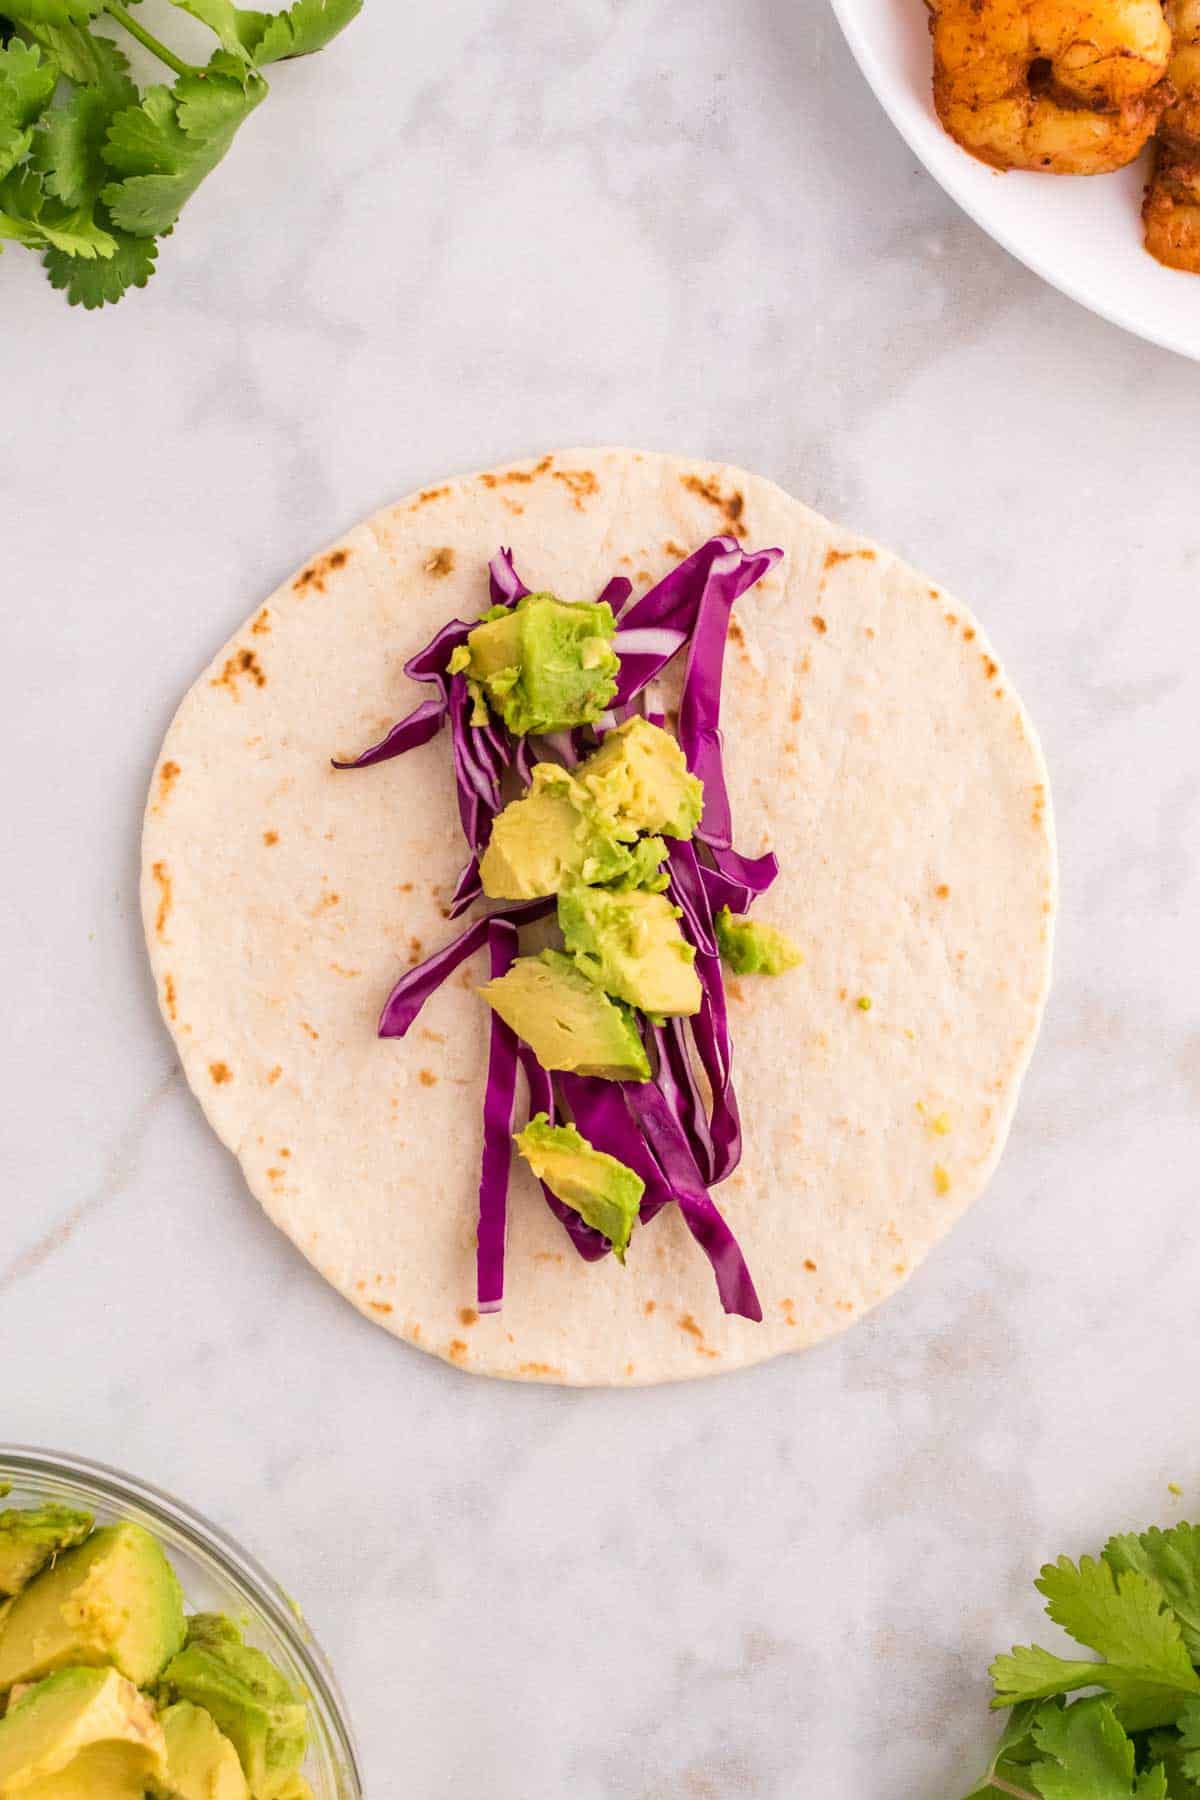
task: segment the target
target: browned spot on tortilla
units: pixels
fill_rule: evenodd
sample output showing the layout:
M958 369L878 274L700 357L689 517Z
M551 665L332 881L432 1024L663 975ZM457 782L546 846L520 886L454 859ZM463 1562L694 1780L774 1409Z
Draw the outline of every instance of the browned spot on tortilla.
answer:
M437 500L448 494L450 490L448 484L421 491L409 509L414 512L424 505Z
M437 1085L438 1078L430 1069L422 1069L419 1073L419 1079L422 1085L430 1088Z
M736 536L744 536L745 526L741 523L746 502L740 491L734 490L728 495L723 495L716 481L706 481L697 475L685 475L680 477L681 483L688 491L695 494L721 512L731 532Z
M323 911L338 905L341 896L336 892L328 892L323 894L312 911L311 916L316 917Z
M501 499L506 510L512 515L516 517L524 516L525 507L509 496L502 496Z
M664 540L663 548L664 552L669 555L678 558L684 558L687 553L684 547L680 545L673 539Z
M865 548L850 550L839 550L831 547L826 553L824 560L824 569L829 569L843 562L857 558L868 561L877 559L875 549Z
M459 1314L460 1322L466 1327L471 1327L478 1321L479 1315L475 1309L467 1307L461 1308Z
M791 704L789 716L792 722L798 722L802 720L803 716L803 707L802 703L798 698L794 698Z
M936 600L941 598L939 590L934 587L930 587L928 590L928 594L931 599Z
M1043 784L1034 784L1033 793L1032 821L1035 828L1040 827L1043 821L1046 801L1046 790Z
M468 1347L465 1341L455 1338L450 1341L448 1348L448 1354L451 1359L458 1361L466 1356Z
M644 1311L647 1316L652 1315L656 1309L656 1302L653 1300L648 1300L644 1306Z
M976 630L972 627L964 627L963 636L965 641L972 641L976 635Z
M410 1331L411 1338L414 1344L418 1344L421 1342L422 1334L421 1328L419 1324L413 1324Z
M411 936L409 946L409 961L410 965L414 965L420 961L422 950L422 942L417 936Z
M282 1073L282 1069L280 1065L275 1065L268 1074L267 1079L269 1085L275 1085L280 1078Z
M293 583L293 591L302 592L312 587L324 595L325 592L325 577L330 573L341 569L347 562L351 553L342 547L318 559L303 570Z
M371 1309L385 1315L393 1313L393 1307L391 1303L376 1300L372 1300L367 1303Z
M546 455L530 470L513 469L502 474L484 473L480 478L483 484L490 489L507 484L528 484L549 469L553 460L552 456Z
M179 764L172 760L167 759L161 766L159 773L159 788L157 801L155 807L156 812L164 806L170 794L173 784L178 778L181 772Z
M301 1020L301 1028L316 1042L319 1038L319 1033L307 1022Z
M729 635L735 644L744 645L745 641L745 634L740 622L736 617L730 619Z
M266 677L254 651L248 648L243 648L225 661L220 677L210 679L210 686L227 688L235 700L240 700L239 679L244 676L260 689L266 685Z
M631 1362L627 1362L624 1369L625 1376L632 1376L635 1372L635 1365Z
M165 928L172 904L172 885L170 875L165 861L156 861L152 866L152 876L159 889L159 902L156 914L155 929L156 935L161 941L165 941Z
M562 1255L558 1253L538 1252L534 1255L534 1261L561 1264L564 1259Z
M794 1310L794 1301L788 1296L779 1301L780 1308L784 1315L785 1323L790 1327L794 1327L797 1323Z
M703 1331L690 1313L686 1313L681 1315L678 1321L681 1330L699 1339L703 1338Z
M444 1044L446 1040L444 1035L424 1026L421 1030L419 1035L425 1040L433 1043Z
M556 1366L541 1362L531 1361L519 1364L519 1371L524 1374L546 1376L557 1376L561 1374L561 1369Z
M828 628L826 620L821 615L812 615L811 622L814 628L819 634L825 634Z
M838 989L838 995L839 999L844 1001L847 998L848 990L845 986Z
M273 830L267 830L262 835L262 840L265 846L271 847L278 843L279 839L279 835L277 831Z
M594 473L589 470L555 470L552 479L562 482L569 490L575 510L584 511L584 500L599 492L599 484ZM638 579L650 579L647 575Z
M806 1258L804 1262L805 1269L809 1272L815 1272L817 1267L816 1263L810 1259Z
M733 979L729 979L725 983L726 992L734 999L739 1002L744 999L744 993L739 983Z
M273 1186L277 1186L283 1179L284 1171L277 1167L271 1167L266 1170L268 1179Z
M232 1072L224 1061L215 1061L209 1065L209 1072L214 1084L221 1085L229 1082L232 1078Z
M251 629L252 635L265 635L271 632L269 608L263 607L252 623Z
M936 896L940 899L945 899L949 897L950 889L948 885L943 883L938 885L935 890Z
M455 567L455 554L453 548L449 546L443 546L433 551L427 559L424 566L427 573L432 576L441 578L449 574Z
M998 665L991 657L984 655L982 659L986 675L989 680L993 679L998 672Z
M785 741L783 746L785 753L794 755L798 753L798 745L796 739L790 738Z
M174 978L169 972L164 975L164 1006L170 1020L175 1023L177 1016L176 990Z
M349 979L356 978L362 974L362 970L358 968L348 968L332 960L328 965L331 971L343 978Z
M959 622L956 614L947 612L944 616L946 622L952 626L956 626Z
M280 1147L279 1154L283 1159L289 1159L292 1153L289 1147Z
M904 1275L907 1271L907 1264L903 1263L897 1263L893 1265L894 1271L897 1275Z

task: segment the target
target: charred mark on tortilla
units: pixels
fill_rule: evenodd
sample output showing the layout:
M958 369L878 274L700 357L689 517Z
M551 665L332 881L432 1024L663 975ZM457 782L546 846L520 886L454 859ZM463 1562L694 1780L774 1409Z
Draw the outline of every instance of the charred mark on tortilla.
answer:
M452 572L455 566L455 553L451 546L443 546L433 551L427 559L424 566L426 573L434 577L441 578Z
M209 1065L209 1072L214 1084L221 1085L229 1082L232 1078L232 1072L227 1064L223 1061L215 1061Z
M303 592L310 588L314 588L321 593L325 593L325 576L343 568L349 559L351 552L345 548L339 548L318 559L303 570L293 583L293 592Z
M850 550L840 550L832 547L827 550L824 560L824 569L829 569L843 562L855 559L870 561L876 560L877 552L872 548L861 548ZM935 590L930 589L930 594L936 597Z
M744 495L736 489L728 495L724 495L715 481L706 481L697 475L685 475L680 477L681 483L688 491L703 499L721 513L733 535L740 537L744 535L745 528L742 522L745 505Z
M584 511L584 500L599 492L599 484L594 473L589 470L555 470L552 478L562 483L569 489L575 510Z
M225 661L220 677L211 678L210 686L227 688L235 700L240 701L238 682L241 677L247 677L253 685L261 689L267 684L267 678L254 651L248 648L243 648Z
M159 891L159 901L156 914L155 929L157 937L165 942L165 928L172 904L172 884L169 871L164 861L156 861L152 866L152 875Z
M159 774L159 790L155 810L159 810L166 802L173 786L181 772L180 765L174 761L169 759L163 762Z
M489 489L508 484L529 484L537 477L543 474L551 467L553 460L552 455L545 455L531 470L513 469L500 474L492 472L484 473L480 478L483 485Z

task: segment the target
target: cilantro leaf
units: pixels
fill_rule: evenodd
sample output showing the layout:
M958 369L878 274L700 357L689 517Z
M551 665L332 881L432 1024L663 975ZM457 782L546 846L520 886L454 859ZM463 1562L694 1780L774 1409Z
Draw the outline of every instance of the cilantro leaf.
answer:
M1105 1547L1104 1558L1116 1572L1136 1570L1156 1581L1179 1619L1183 1639L1193 1663L1200 1662L1200 1529L1188 1523L1181 1523L1169 1530L1153 1528L1140 1535L1132 1533L1113 1537Z
M114 239L94 218L91 206L68 207L48 195L40 174L28 163L0 181L0 235L32 247L55 248L71 256L84 259L112 257L117 247Z
M4 14L20 27L82 25L103 12L106 0L5 0Z
M107 260L85 261L52 249L45 255L44 262L52 286L65 292L69 303L90 310L119 301L131 287L144 288L154 271L158 245L154 238L136 237L121 231L114 231L115 253Z
M1033 1723L1043 1708L1033 1701L1014 1707L996 1744L993 1756L985 1773L963 1800L994 1800L998 1794L1015 1795L1020 1800L1038 1800L1029 1785L1030 1778L1027 1765L1037 1755L1032 1730ZM1060 1702L1048 1702L1048 1709L1056 1709Z
M137 236L151 236L169 231L189 198L229 149L239 127L266 95L266 83L256 73L240 69L232 58L217 52L204 73L180 76L172 88L157 86L149 89L140 104L118 112L111 122L103 152L105 163L123 179L107 183L101 196L117 226Z
M0 50L0 178L11 172L28 155L32 142L31 127L50 102L58 79L58 69L54 62L45 60L39 48L14 40Z
M35 165L44 175L47 192L70 206L94 205L111 174L102 154L114 114L138 103L138 91L125 71L124 58L110 45L114 55L99 58L100 80L94 85L78 87L65 105L55 107L43 120L34 156Z
M1106 1700L1086 1699L1060 1709L1048 1709L1034 1721L1033 1736L1044 1759L1034 1764L1029 1773L1042 1800L1167 1800L1166 1773L1160 1764L1134 1778L1134 1747Z
M244 40L258 64L263 65L288 58L311 54L323 48L362 11L363 0L296 0L294 4L285 11L266 18L261 14L242 12Z
M70 81L85 85L100 85L112 71L123 72L128 68L127 59L112 39L91 32L83 25L46 25L23 21L22 29L55 60L62 75Z
M232 0L172 0L172 4L204 23L217 35L224 51L250 61L249 37L265 23L265 15L245 12L234 5Z

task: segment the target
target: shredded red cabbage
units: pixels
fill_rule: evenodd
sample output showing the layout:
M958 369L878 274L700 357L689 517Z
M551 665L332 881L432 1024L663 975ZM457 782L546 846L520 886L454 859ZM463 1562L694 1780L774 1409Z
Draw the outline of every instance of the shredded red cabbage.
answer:
M704 783L704 813L694 841L672 840L669 851L669 891L693 947L703 998L697 1015L646 1028L656 1074L650 1083L620 1083L560 1075L557 1090L583 1135L637 1171L647 1186L640 1211L644 1224L672 1200L713 1267L724 1309L758 1321L763 1314L737 1242L707 1190L730 1175L740 1158L741 1140L724 985L713 919L722 905L743 913L779 873L773 853L747 859L732 848L732 817L723 769L720 714L724 653L732 605L781 558L779 549L748 553L732 537L712 538L629 607L630 581L615 576L598 596L618 614L616 649L622 662L612 711L596 728L601 732L634 710L633 702L686 645L677 734L689 767ZM495 718L473 725L474 701L463 674L449 675L448 659L474 627L453 619L404 666L412 679L437 685L439 697L423 702L345 769L371 766L430 741L447 721L450 725L460 818L471 856L454 890L449 912L455 918L480 897L479 860L502 802L502 779L510 767L527 787L535 761L552 756L571 768L595 746L596 734L587 726L541 739L513 738ZM508 1178L518 1062L529 1087L530 1112L556 1117L555 1085L530 1050L493 1014L484 1113L484 1154L480 1193L478 1285L480 1311L498 1308L502 1297ZM516 955L517 927L554 911L553 899L500 908L470 924L452 943L404 975L388 997L379 1020L380 1036L405 1036L426 1000L461 963L488 944L493 975L504 973ZM609 1243L543 1185L544 1196L582 1256L593 1261L609 1253ZM504 548L488 564L491 604L511 607L529 592ZM646 717L662 725L661 702L646 695Z
M503 1296L508 1189L515 1113L518 1038L494 1011L491 1016L488 1068L483 1106L483 1140L477 1237L477 1302L480 1313L499 1310ZM492 917L486 925L492 978L505 975L518 953L518 933L513 924Z

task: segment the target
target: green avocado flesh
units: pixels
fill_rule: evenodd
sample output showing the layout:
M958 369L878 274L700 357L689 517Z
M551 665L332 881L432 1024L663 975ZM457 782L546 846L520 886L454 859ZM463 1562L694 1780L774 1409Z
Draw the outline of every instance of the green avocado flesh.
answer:
M206 1710L187 1701L182 1701L166 1708L161 1717L167 1756L167 1784L173 1800L248 1800L249 1791L236 1749Z
M692 837L704 806L702 782L689 772L680 746L669 733L636 715L606 735L599 749L579 765L575 775L599 809L616 824L680 839Z
M525 596L516 607L473 628L466 641L469 658L464 671L514 735L554 732L597 720L615 695L619 660L611 645L616 623L608 604L564 603L546 592Z
M694 967L695 949L685 940L678 923L678 912L664 895L642 891L616 892L576 885L559 893L557 912L566 947L580 971L611 995L658 1016L695 1015L702 1003L702 988Z
M188 1642L163 1671L160 1690L171 1702L188 1701L208 1712L218 1729L234 1747L254 1800L274 1800L303 1762L307 1740L306 1708L284 1677L262 1652L245 1645L229 1620L214 1621L208 1614L189 1621Z
M737 975L765 974L778 975L799 965L803 960L802 953L786 934L772 926L754 921L742 915L733 915L726 905L716 914L715 925L719 952L722 960Z
M632 1169L607 1153L596 1150L573 1126L552 1126L545 1112L537 1114L513 1141L539 1181L543 1181L557 1197L578 1212L583 1219L609 1239L619 1260L623 1262L644 1190L644 1182Z
M506 974L482 986L479 992L517 1036L529 1044L542 1067L615 1080L648 1081L651 1069L631 1011L602 991L561 952L546 949L537 956L518 957Z
M81 1543L92 1529L93 1520L90 1514L59 1505L51 1504L31 1509L10 1509L0 1512L0 1598L15 1595L57 1554Z
M183 1643L185 1632L182 1595L176 1576L157 1541L139 1525L126 1523L98 1530L81 1545L66 1552L12 1600L0 1624L0 1691L71 1665L111 1665L138 1686L150 1684Z
M165 1740L151 1703L114 1669L70 1668L55 1673L23 1693L0 1721L0 1800L113 1800L138 1800L166 1776Z
M555 894L568 879L602 882L626 876L641 861L591 800L587 792L569 772L555 764L538 764L533 771L531 785L524 796L508 805L497 817L479 868L485 895L499 899L529 899Z

